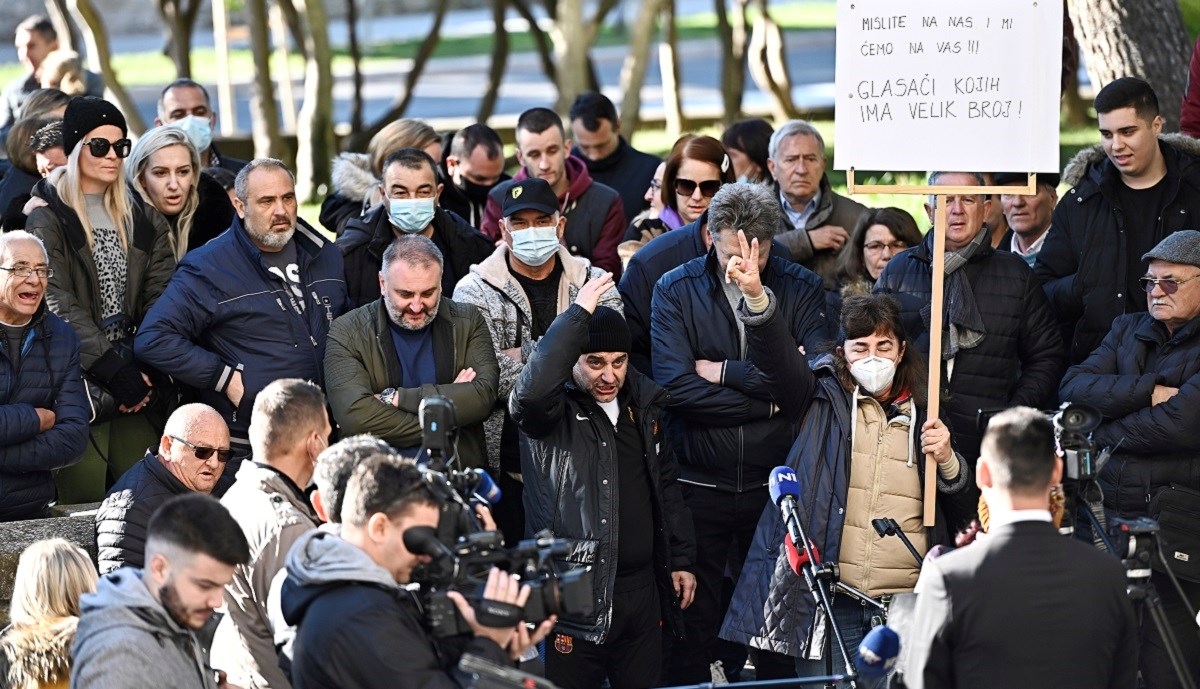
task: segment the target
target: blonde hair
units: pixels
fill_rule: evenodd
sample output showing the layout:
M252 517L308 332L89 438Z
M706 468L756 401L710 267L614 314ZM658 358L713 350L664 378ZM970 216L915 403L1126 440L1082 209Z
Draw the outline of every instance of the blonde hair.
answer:
M192 169L192 184L183 207L175 221L173 231L168 235L177 261L182 259L187 250L192 221L199 204L198 195L199 179L201 172L201 165L199 153L183 131L177 127L161 126L149 131L135 143L125 164L124 169L127 184L133 187L150 206L151 201L142 179L147 170L150 159L156 152L171 146L184 146L188 152Z
M97 570L87 553L77 546L61 538L53 538L35 542L24 550L20 556L14 583L10 611L10 619L14 625L33 624L58 618L80 617L80 596L95 591L98 577Z
M88 214L85 196L82 187L79 167L81 152L85 145L82 139L68 155L68 161L63 174L55 181L55 186L62 201L76 213L84 231L89 250L94 250L94 230ZM133 229L133 210L125 177L122 173L103 193L103 203L109 214L117 225L116 230L122 249L128 251L129 242Z
M76 51L66 50L55 50L47 54L39 68L41 81L44 87L57 88L70 96L78 96L85 95L87 89L86 75L80 55Z
M402 119L389 123L372 138L368 146L368 153L372 169L376 177L381 179L383 164L390 154L403 148L417 148L422 150L435 143L440 143L441 139L435 130L424 121L413 119Z

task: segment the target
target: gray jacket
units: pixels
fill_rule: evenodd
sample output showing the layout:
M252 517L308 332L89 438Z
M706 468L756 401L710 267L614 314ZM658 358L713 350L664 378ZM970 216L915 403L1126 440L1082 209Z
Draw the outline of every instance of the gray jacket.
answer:
M241 465L236 481L222 499L222 503L239 524L250 546L251 560L248 565L239 565L225 591L226 613L218 625L212 651L213 658L228 674L229 683L248 689L290 689L291 685L279 666L274 644L274 631L268 615L267 602L273 578L282 570L290 548L303 534L316 528L317 521L300 488L283 474L264 464L248 461Z
M214 673L192 631L179 625L151 595L142 580L142 569L122 568L100 578L96 593L83 595L81 602L81 615L72 649L73 663L70 689L158 689L162 687L208 689L216 689Z

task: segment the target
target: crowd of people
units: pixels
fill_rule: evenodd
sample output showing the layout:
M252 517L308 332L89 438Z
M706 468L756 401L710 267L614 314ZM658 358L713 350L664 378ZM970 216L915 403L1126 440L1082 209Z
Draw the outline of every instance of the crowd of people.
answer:
M1062 686L1083 656L1054 642L1089 633L1102 642L1089 686L1169 688L1178 682L1155 625L1135 620L1118 561L1028 522L1061 521L1061 474L1045 410L1070 401L1098 409L1097 443L1115 450L1079 510L1110 520L1164 514L1163 491L1200 489L1200 142L1165 132L1155 91L1140 78L1115 79L1095 96L1101 143L1081 151L1060 176L1038 174L1035 193L931 195L921 220L898 208L868 208L832 189L823 135L808 121L743 120L718 137L684 134L664 159L632 148L611 101L597 92L580 95L565 121L550 108L530 108L516 121L516 172L507 175L501 137L482 122L443 135L416 119L388 124L362 153L340 153L316 228L299 217L294 173L279 159L230 159L212 141L217 115L202 84L181 78L161 90L155 127L133 141L121 110L91 92L94 79L58 51L52 23L35 16L16 31L27 76L4 89L0 123L10 164L0 183L0 520L45 518L53 505L95 502L96 563L65 542L38 543L22 555L9 626L0 636L0 687L273 687L457 686L460 655L543 672L565 689L624 689L737 680L750 660L758 679L821 675L842 670L825 618L787 553L785 521L769 497L768 478L777 465L795 470L808 538L844 584L880 601L917 590L919 629L900 665L909 686ZM476 595L448 594L469 633L445 640L431 635L418 573L433 560L417 536L438 531L449 497L438 475L415 462L426 439L421 405L435 396L453 405L455 467L486 472L504 495L473 518L511 544L545 531L571 544L558 565L591 569L590 613L571 611L528 626L501 614L524 606L530 588L496 568ZM1190 672L1200 671L1200 642L1188 603L1159 568L1151 575ZM830 608L851 653L882 617L858 598L837 593ZM946 204L944 322L931 324L933 223L937 202ZM1086 580L1085 595L1059 617L1015 600L1031 585L1065 586ZM930 187L1025 186L1026 175L982 170L931 172ZM941 389L927 390L930 327L942 328ZM988 553L1054 567L1033 580L997 567ZM971 644L1001 633L1015 662L1000 663ZM1200 601L1200 572L1181 566L1181 593ZM917 551L876 533L876 520L890 518ZM985 539L934 560L972 525ZM1098 536L1072 511L1064 516L1086 540ZM1002 610L988 607L989 585L1008 592ZM1195 526L1163 518L1164 539ZM930 481L937 523L923 525ZM1045 640L1015 642L1035 622Z

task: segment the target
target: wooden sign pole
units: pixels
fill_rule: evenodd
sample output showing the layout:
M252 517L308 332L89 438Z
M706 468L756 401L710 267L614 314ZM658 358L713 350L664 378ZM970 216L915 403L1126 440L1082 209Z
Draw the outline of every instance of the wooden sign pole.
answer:
M929 333L927 419L939 419L940 405L941 373L943 328L945 243L947 224L946 194L938 194L936 198L932 274L932 294ZM926 455L923 505L924 509L923 522L926 527L934 527L936 512L937 463L932 453Z

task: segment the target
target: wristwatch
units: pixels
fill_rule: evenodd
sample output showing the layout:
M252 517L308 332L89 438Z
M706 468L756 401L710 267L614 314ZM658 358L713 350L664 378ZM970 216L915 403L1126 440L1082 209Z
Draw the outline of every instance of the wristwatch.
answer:
M390 405L394 404L394 398L397 392L397 389L393 387L388 387L382 392L381 392L379 397L382 402Z

